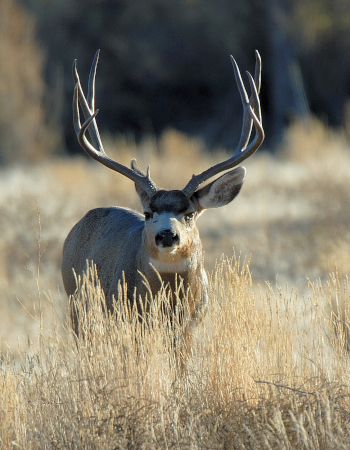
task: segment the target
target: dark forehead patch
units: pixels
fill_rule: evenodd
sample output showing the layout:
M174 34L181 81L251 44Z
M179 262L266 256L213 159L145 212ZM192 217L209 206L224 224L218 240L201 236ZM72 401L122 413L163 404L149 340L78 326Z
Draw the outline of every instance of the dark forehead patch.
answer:
M164 190L159 190L152 198L149 205L152 211L157 213L166 212L173 212L178 214L185 212L190 208L191 204L189 200L182 191L172 190L168 191Z

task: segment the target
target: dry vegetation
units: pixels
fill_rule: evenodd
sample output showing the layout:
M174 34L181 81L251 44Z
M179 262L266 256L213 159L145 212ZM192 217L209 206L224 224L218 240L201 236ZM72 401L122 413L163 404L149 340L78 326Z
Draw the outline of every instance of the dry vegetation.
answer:
M44 63L43 53L35 39L35 20L13 0L1 0L0 5L0 103L2 107L0 111L0 163L5 163L17 161L39 161L49 154L53 154L61 146L58 124L54 122L60 106L59 95L55 92L51 92L50 102L55 101L54 106L50 106L50 115L44 105L49 100L42 74Z
M196 332L190 354L184 353L184 369L175 357L173 342L180 342L181 330L169 331L165 317L160 317L155 306L147 324L140 324L120 301L115 315L124 317L123 321L102 315L100 288L86 278L83 294L91 306L81 320L85 338L74 342L67 317L68 302L63 291L59 269L63 242L70 228L91 207L115 204L138 207L137 198L129 181L103 167L82 158L52 161L31 167L18 166L2 170L0 180L1 247L0 252L0 284L1 300L0 333L2 357L0 364L0 447L9 448L283 448L337 449L350 447L349 360L349 282L347 276L350 269L349 232L350 159L346 140L342 133L332 133L316 121L291 126L278 157L260 152L247 162L247 178L240 196L228 207L207 212L199 221L211 283L211 303L208 316ZM138 147L120 138L105 137L106 147L118 149L118 159L125 163L137 154L141 165L151 164L152 178L165 187L183 187L190 176L223 156L220 152L211 156L203 151L201 143L168 130L159 142L145 141Z

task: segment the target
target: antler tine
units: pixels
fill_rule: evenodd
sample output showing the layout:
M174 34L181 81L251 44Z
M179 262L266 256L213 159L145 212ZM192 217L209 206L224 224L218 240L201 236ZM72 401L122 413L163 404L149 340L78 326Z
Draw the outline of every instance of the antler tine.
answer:
M258 94L260 94L261 86L261 71L262 65L260 53L259 54L258 50L255 50L255 59L256 57L255 67L254 80Z
M84 115L85 119L86 119L92 115L95 109L94 101L95 93L95 78L97 66L99 55L99 49L95 55L90 71L88 85L88 99L86 99L82 89L79 76L77 70L77 60L74 61L73 66L73 76L75 83L79 85L78 97L79 103ZM105 153L102 142L100 137L99 132L96 121L93 120L90 127L88 128L89 134L94 146L100 151L98 152Z
M231 55L231 59L235 77L238 88L240 95L243 108L243 122L240 140L238 144L237 149L244 149L247 145L251 134L252 126L253 121L252 120L249 113L249 102L248 98L241 76L238 66L234 58Z
M115 161L108 156L104 150L97 125L95 118L99 110L95 110L95 78L99 54L97 50L91 67L88 84L88 94L86 99L82 89L77 69L76 59L73 65L73 76L75 81L75 85L73 101L73 121L76 134L79 142L81 146L88 155L105 166L127 177L139 185L151 196L158 190L150 177L149 169L145 175L140 171L133 170L134 165L133 160L131 169ZM79 108L79 103L85 118L83 125L81 126ZM93 144L90 143L86 137L86 130L89 130L89 134Z
M94 111L95 107L95 82L97 66L99 58L100 50L97 50L94 57L91 67L89 75L88 83L88 87L87 102L90 108L90 110Z
M211 167L205 171L198 175L193 175L191 179L183 190L186 196L190 197L198 188L205 181L221 172L232 168L238 165L254 153L260 146L264 139L264 132L261 121L261 114L259 96L261 81L261 61L259 53L256 50L256 61L254 79L248 71L247 74L251 90L251 96L249 100L242 80L238 66L235 60L231 56L236 81L240 94L243 107L243 121L241 135L239 143L233 155L228 159ZM248 145L253 123L256 130L256 134L252 142Z
M249 141L253 125L253 121L249 114L249 110L248 106L253 103L253 108L255 112L257 105L252 95L248 103L248 98L240 73L238 66L234 58L231 55L231 59L235 76L236 82L240 93L243 109L243 122L241 135L240 140L237 146L237 152L239 148L242 152L245 149ZM261 58L259 53L256 49L255 53L256 61L255 66L254 81L258 95L260 94L261 82ZM249 78L249 83L251 77L250 73L246 72Z

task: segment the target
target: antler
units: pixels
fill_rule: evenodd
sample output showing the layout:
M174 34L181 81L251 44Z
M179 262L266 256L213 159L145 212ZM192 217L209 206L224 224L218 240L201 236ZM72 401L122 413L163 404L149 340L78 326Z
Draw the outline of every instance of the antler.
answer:
M236 82L239 90L243 107L243 122L240 140L238 145L232 157L211 167L205 171L198 175L193 175L191 179L182 191L188 198L194 193L203 182L223 171L233 168L252 155L260 146L264 139L264 131L262 126L260 105L259 96L261 84L261 59L258 51L255 52L256 60L254 79L248 71L247 73L251 91L251 97L249 101L238 66L234 58L231 56ZM251 134L253 122L256 130L255 137L249 145L248 144Z
M146 176L139 168L135 159L131 161L131 169L113 160L105 153L95 118L98 112L95 108L95 79L97 66L99 55L99 49L95 55L90 71L88 85L88 93L86 98L83 92L77 70L77 61L75 60L73 64L73 77L75 81L75 85L73 103L73 119L75 131L80 144L87 154L102 164L111 169L122 174L139 185L151 196L155 194L157 189L150 177L150 172L148 167ZM79 103L85 118L84 122L81 126L79 108ZM89 142L85 134L88 129L92 144Z

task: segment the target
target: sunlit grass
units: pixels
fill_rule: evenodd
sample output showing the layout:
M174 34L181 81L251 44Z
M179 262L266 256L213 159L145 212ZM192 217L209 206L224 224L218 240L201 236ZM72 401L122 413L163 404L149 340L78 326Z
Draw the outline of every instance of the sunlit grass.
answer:
M118 301L114 316L105 315L99 285L86 278L82 295L80 327L82 331L77 341L71 330L67 300L62 287L60 268L63 242L71 227L90 209L98 206L119 205L140 208L132 182L93 162L83 158L51 160L38 166L2 169L0 180L0 206L2 239L0 243L0 291L1 295L0 340L2 356L0 367L0 446L18 448L126 448L347 448L349 444L349 274L350 162L345 135L331 132L321 124L311 121L290 128L283 151L274 157L260 151L246 163L247 177L241 194L228 207L206 212L199 220L210 284L210 305L207 315L195 331L190 347L186 347L181 327L172 328L156 307L141 323L125 302ZM147 139L138 145L123 138L106 137L104 141L110 155L127 165L136 156L144 169L150 163L152 179L164 188L182 188L191 176L225 157L221 151L208 154L200 140L194 140L170 130L158 141ZM161 294L153 305L164 299Z
M20 362L14 363L4 356L0 373L2 387L0 441L5 445L15 445L23 448L61 446L94 448L101 445L107 448L130 446L136 448L153 448L192 445L196 448L224 448L225 444L234 448L238 441L253 448L260 448L261 442L276 448L301 448L302 443L319 448L337 448L349 444L348 423L350 408L348 397L349 376L347 334L332 306L341 290L348 300L348 280L341 289L336 274L324 288L319 284L310 286L310 298L300 299L295 292L286 297L280 290L271 288L259 298L252 288L248 263L224 258L216 268L210 281L211 307L207 317L198 328L189 352L180 352L179 327L172 328L157 306L150 310L147 322L139 321L136 313L119 297L114 315L106 314L103 296L95 276L87 276L83 282L81 300L89 307L80 309L80 333L78 338L65 326L56 325L27 349L20 352Z

